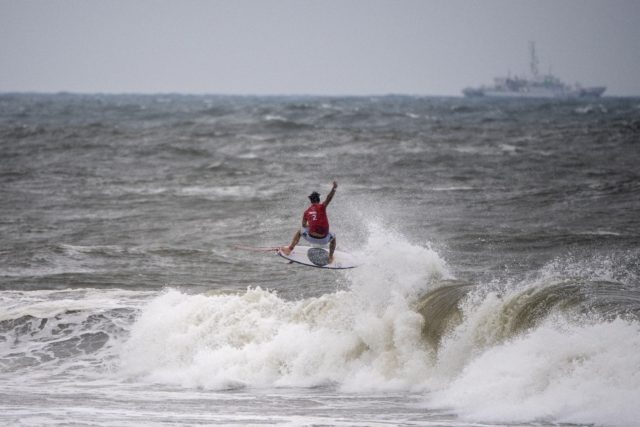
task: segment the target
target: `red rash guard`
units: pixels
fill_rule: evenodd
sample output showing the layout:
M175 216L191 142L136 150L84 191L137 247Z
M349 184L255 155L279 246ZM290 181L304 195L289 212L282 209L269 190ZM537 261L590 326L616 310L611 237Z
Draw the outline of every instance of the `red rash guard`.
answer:
M309 234L324 237L329 233L329 223L328 218L326 212L326 206L321 203L317 203L311 205L304 213L303 218L307 221L308 225Z

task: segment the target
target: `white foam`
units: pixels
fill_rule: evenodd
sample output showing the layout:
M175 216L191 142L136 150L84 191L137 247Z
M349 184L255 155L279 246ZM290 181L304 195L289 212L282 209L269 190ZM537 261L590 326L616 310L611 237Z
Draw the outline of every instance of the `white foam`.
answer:
M433 389L427 402L428 407L444 407L455 412L465 420L481 422L569 422L621 426L632 425L640 416L640 408L636 405L640 400L640 324L636 321L618 319L605 321L597 317L559 311L548 312L540 322L517 336L513 336L513 324L516 320L512 308L514 300L519 300L530 291L552 282L559 270L565 278L568 271L598 278L603 274L600 268L585 270L583 265L568 263L561 269L557 260L542 270L538 279L525 287L514 285L502 289L500 294L481 288L470 294L460 306L463 321L441 340L431 385Z
M310 387L334 383L341 391L425 391L428 409L446 407L469 422L571 422L621 426L633 424L640 416L637 404L640 399L640 327L638 322L618 320L606 321L586 317L576 318L557 311L517 337L511 334L508 303L523 293L522 287L502 288L500 295L485 288L471 294L461 305L462 321L442 339L436 350L422 338L423 317L412 307L416 296L437 285L436 279L450 277L445 262L432 249L407 242L402 236L375 224L368 224L368 239L359 255L364 264L346 273L350 286L346 290L297 301L284 300L274 293L257 287L236 294L188 295L171 289L144 308L131 331L130 339L121 350L121 374L128 378L214 390L242 387ZM540 279L530 286L544 286L550 275L565 274L567 269L551 265L542 270Z
M283 386L308 387L336 382L349 389L406 387L415 383L416 378L425 377L415 373L426 369L426 360L420 337L422 317L406 308L391 307L380 311L361 309L352 292L342 292L295 302L283 300L273 293L257 288L238 295L186 295L173 290L157 299L146 308L134 327L122 358L124 372L129 375L142 375L153 381L186 386L219 389L248 385L260 387Z
M499 146L502 151L507 153L510 154L514 154L518 151L518 147L514 145L504 143Z
M637 274L637 269L629 267L637 265L638 253L637 249L628 251L614 252L597 252L590 254L581 254L577 257L571 254L556 258L544 266L539 273L540 277L536 281L541 284L555 280L569 278L580 278L595 281L601 281L618 282L629 285L639 283L640 279Z
M622 233L605 230L597 229L599 230L592 230L584 231L577 234L586 235L607 236L622 236Z
M409 243L397 232L386 229L378 222L367 223L369 239L361 251L355 253L361 260L363 267L349 271L348 275L352 284L351 288L357 292L361 291L365 293L368 299L385 303L391 295L398 294L401 298L409 299L421 291L426 291L433 280L450 276L446 263L435 251L430 248Z
M606 113L609 111L601 104L596 104L598 105L591 104L587 104L587 105L575 108L574 112L581 115L595 113Z
M94 313L96 310L103 311L116 308L128 307L135 308L140 305L140 300L148 297L154 292L129 291L114 289L79 289L55 290L21 291L3 291L0 295L0 321L19 318L23 316L31 316L39 318L51 318L69 311L86 311Z
M262 197L262 198L271 196L273 194L273 190L252 186L241 185L237 186L228 186L210 187L190 186L181 188L177 191L177 195L197 197L214 200L230 198L231 199L242 199Z
M187 295L172 289L145 307L131 332L131 337L122 354L122 368L125 375L141 376L157 382L215 389L231 388L246 385L257 387L290 386L308 387L336 382L344 390L402 390L420 388L429 377L430 353L421 336L423 317L411 308L411 297L428 285L430 278L444 275L444 262L431 250L409 244L398 236L377 229L363 251L369 261L351 273L352 289L298 301L287 301L266 290L255 288L239 294L215 295Z
M23 267L0 267L0 276L11 277L37 277L67 274L89 273L94 270L84 264L84 258L79 251L72 250L68 247L61 245L64 253L52 252L43 248L34 258L31 264Z
M12 374L3 378L4 384L11 389L15 384L29 388L47 381L49 385L48 391L54 395L63 382L50 381L51 378L70 378L73 384L86 378L102 378L101 369L108 369L114 359L115 349L120 347L130 323L129 317L152 293L136 291L88 289L69 289L50 291L5 291L0 294L0 321L6 324L0 334L0 358Z
M539 420L626 426L635 424L640 417L640 378L638 369L640 365L640 332L638 324L618 320L610 322L580 325L563 321L556 318L548 321L523 336L488 348L473 357L460 373L449 384L433 394L429 404L452 408L465 419L498 422L511 422Z
M272 114L268 114L263 116L263 119L268 122L286 122L288 121L287 118L279 115Z

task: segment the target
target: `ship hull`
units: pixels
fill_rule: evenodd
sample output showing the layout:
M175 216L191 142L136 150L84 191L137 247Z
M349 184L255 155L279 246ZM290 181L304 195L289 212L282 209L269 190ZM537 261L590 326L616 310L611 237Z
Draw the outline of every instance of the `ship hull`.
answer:
M463 94L467 97L476 98L476 97L499 98L519 98L542 99L566 99L589 98L600 98L606 89L605 87L594 87L592 88L585 88L573 91L531 90L533 91L515 91L495 90L488 88L467 88L463 90Z

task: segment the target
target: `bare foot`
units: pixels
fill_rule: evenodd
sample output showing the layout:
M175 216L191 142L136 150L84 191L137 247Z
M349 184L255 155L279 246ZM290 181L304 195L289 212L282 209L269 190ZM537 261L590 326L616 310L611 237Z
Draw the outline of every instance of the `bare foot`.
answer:
M333 263L334 259L333 255L332 257L331 255L328 260L328 264L329 264Z
M281 246L280 250L283 254L287 255L287 256L291 254L292 250L290 247L286 246L282 247Z

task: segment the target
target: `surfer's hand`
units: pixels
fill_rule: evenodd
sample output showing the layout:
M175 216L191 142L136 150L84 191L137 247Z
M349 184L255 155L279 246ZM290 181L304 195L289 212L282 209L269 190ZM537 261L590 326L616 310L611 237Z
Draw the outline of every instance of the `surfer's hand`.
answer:
M336 190L338 186L337 182L335 181L333 181L333 190Z

